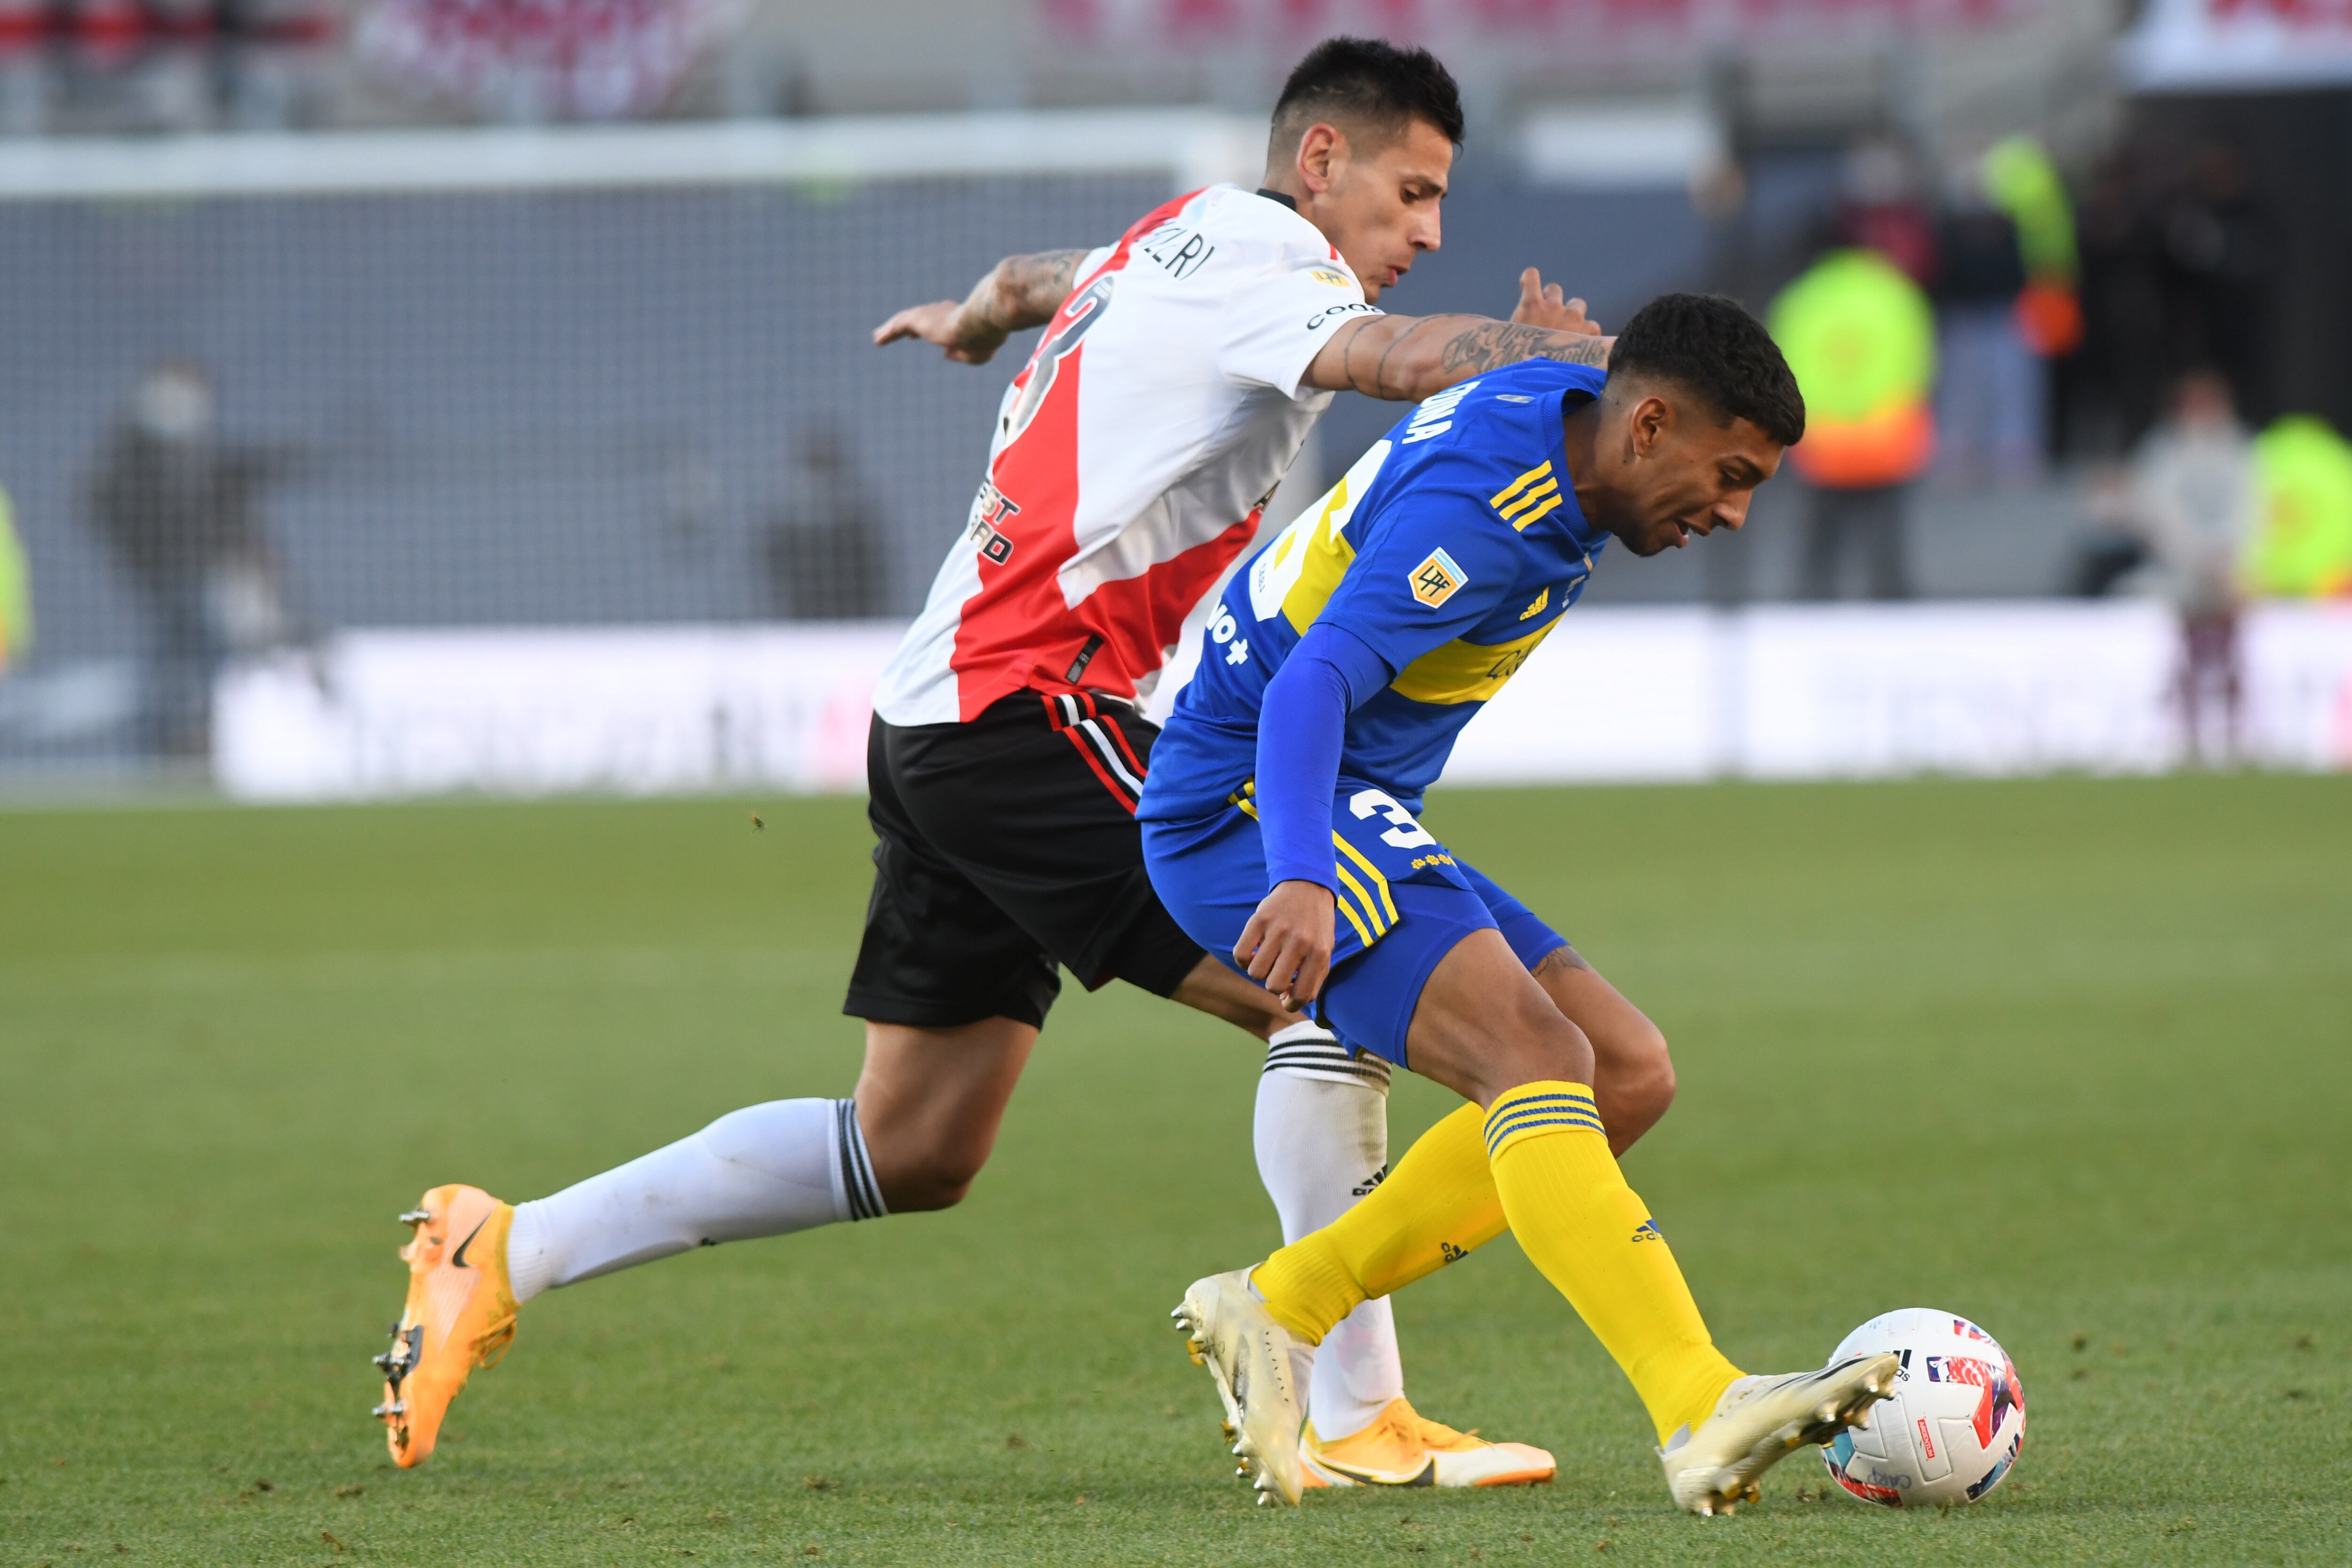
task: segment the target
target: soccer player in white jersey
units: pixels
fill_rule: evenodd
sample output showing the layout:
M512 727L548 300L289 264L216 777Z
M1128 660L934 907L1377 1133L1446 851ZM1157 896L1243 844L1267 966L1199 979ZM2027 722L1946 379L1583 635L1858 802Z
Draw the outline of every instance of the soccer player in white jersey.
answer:
M1118 977L1233 1022L1272 1042L1257 1113L1259 1162L1288 1239L1329 1223L1381 1179L1386 1162L1386 1064L1355 1054L1201 951L1152 893L1133 816L1156 730L1138 713L1188 613L1256 535L1262 510L1335 389L1416 402L1484 369L1533 356L1599 363L1607 351L1580 310L1528 272L1513 322L1472 316L1394 317L1376 302L1441 236L1438 213L1463 124L1453 80L1427 52L1335 38L1303 60L1276 109L1265 189L1214 186L1171 200L1101 249L1007 258L964 300L901 311L876 338L920 337L976 363L1025 326L1048 330L1006 395L968 522L877 692L869 757L877 879L845 1011L867 1020L867 1056L853 1098L776 1100L732 1112L690 1137L540 1201L510 1206L469 1185L436 1186L411 1214L409 1301L382 1365L388 1446L404 1467L428 1457L449 1398L511 1339L519 1308L541 1291L705 1245L958 1204L989 1155L1003 1110L1066 967L1091 989ZM1325 1339L1311 1384L1309 1451L1323 1484L1489 1484L1549 1479L1551 1456L1523 1445L1488 1443L1420 1416L1406 1400L1386 1302L1370 1302ZM1596 1041L1599 1093L1623 1142L1656 1121L1673 1093L1664 1042L1649 1022L1560 942L1537 976Z

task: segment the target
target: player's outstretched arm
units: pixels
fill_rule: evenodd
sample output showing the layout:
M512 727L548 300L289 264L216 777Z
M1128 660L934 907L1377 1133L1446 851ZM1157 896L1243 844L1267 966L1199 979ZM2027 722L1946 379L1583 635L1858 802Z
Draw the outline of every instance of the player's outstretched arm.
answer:
M1612 340L1586 317L1584 300L1565 298L1560 285L1545 285L1535 268L1521 274L1519 302L1508 322L1474 315L1370 317L1342 329L1311 363L1306 381L1323 390L1350 390L1383 399L1416 402L1485 371L1534 357L1604 366Z
M1605 366L1614 337L1577 333L1464 314L1416 318L1392 315L1364 320L1343 330L1314 358L1306 378L1308 384L1325 390L1349 390L1386 400L1418 402L1474 375L1528 359L1546 358L1571 363Z
M980 279L963 300L941 300L899 310L873 331L877 347L907 338L919 339L940 346L949 360L975 364L986 363L1012 332L1046 323L1068 295L1077 266L1087 253L1075 249L1006 257Z

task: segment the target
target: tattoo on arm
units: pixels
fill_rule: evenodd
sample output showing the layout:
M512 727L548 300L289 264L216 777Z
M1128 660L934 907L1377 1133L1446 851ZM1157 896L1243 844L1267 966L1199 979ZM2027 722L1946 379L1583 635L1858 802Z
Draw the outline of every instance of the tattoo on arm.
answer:
M1010 331L1042 324L1050 320L1069 293L1077 266L1087 252L1074 249L1007 257L993 272L994 298L991 314L996 324Z
M1400 383L1391 383L1388 374L1391 359L1413 335L1431 323L1431 318L1412 320L1403 331L1393 335L1373 368L1370 385L1356 388L1370 395L1395 400L1404 395L1404 389Z
M1539 978L1549 973L1570 970L1591 970L1591 965L1570 946L1563 945L1538 962L1531 969L1530 973Z
M1564 363L1605 367L1609 346L1608 340L1523 324L1476 319L1445 342L1441 368L1449 384L1463 377L1532 358L1545 358Z

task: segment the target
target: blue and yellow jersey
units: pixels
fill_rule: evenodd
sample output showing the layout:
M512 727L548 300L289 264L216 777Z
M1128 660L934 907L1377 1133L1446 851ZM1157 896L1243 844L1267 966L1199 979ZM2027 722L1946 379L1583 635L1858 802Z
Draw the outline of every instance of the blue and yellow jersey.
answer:
M1201 664L1153 750L1139 816L1171 821L1219 810L1255 771L1260 707L1267 685L1311 626L1327 619L1367 644L1389 670L1391 682L1348 717L1339 776L1384 789L1412 812L1441 771L1463 726L1518 669L1580 594L1607 537L1585 521L1574 498L1563 447L1563 413L1600 394L1605 372L1536 359L1463 383L1425 402L1369 450L1328 492L1243 563L1210 616Z

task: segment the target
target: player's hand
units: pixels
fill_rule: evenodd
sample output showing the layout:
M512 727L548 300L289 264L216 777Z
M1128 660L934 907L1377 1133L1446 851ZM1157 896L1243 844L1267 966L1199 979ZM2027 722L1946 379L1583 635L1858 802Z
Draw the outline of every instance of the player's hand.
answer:
M1520 276L1520 300L1511 317L1513 322L1591 336L1601 335L1601 327L1586 316L1586 303L1581 298L1566 299L1559 284L1545 285L1537 268L1527 268Z
M949 360L973 364L986 363L1010 334L974 316L963 301L940 300L899 310L873 331L873 342L879 347L902 339L918 339L940 346Z
M1254 911L1233 952L1233 961L1276 995L1288 1010L1302 1011L1317 996L1331 967L1336 914L1335 896L1328 888L1307 880L1286 880L1276 885Z

